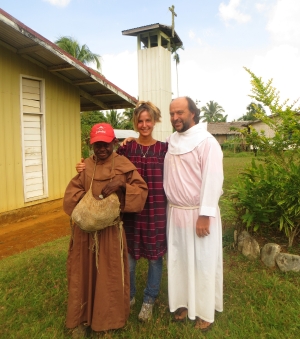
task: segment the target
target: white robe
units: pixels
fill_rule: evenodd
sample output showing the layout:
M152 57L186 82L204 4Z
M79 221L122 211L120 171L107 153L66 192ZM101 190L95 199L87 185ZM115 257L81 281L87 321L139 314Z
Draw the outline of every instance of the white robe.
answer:
M193 320L197 317L209 322L213 322L215 310L221 312L223 308L223 272L222 249L222 227L218 202L222 192L223 177L222 152L217 141L201 124L197 124L185 132L181 133L174 132L168 141L169 145L164 164L164 187L168 202L167 238L168 242L168 290L170 311L173 312L180 307L188 307L188 317ZM202 239L196 235L196 222L199 215L210 216L210 234Z

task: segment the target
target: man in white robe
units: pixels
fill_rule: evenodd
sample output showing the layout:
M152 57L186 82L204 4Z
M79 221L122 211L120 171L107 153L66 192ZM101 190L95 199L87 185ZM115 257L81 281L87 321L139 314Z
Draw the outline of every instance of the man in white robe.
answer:
M176 132L171 135L168 141L169 145L164 164L164 187L168 202L167 238L168 242L168 290L170 311L175 313L175 320L180 321L188 317L196 322L196 327L203 331L208 330L214 321L215 310L221 312L223 308L223 277L222 244L222 227L218 202L222 193L223 173L222 160L223 156L220 146L216 140L205 128L204 124L199 123L199 110L191 99L183 96L172 101L170 105L170 116L171 122Z

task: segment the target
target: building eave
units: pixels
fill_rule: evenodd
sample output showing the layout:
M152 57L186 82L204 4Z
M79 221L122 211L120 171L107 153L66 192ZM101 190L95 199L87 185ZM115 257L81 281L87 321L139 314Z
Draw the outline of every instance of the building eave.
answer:
M61 78L79 88L80 92L80 99L81 111L86 107L92 107L96 110L126 108L130 108L135 106L137 99L130 95L108 80L104 75L85 65L63 50L56 45L28 27L1 9L0 10L0 44L15 53L46 69L53 74Z

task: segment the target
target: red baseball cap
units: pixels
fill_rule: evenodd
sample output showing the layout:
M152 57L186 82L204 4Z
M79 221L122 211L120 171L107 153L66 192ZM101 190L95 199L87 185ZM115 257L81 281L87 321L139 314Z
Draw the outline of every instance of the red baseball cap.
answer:
M113 129L111 125L106 123L98 123L100 124L95 124L92 128L90 134L90 144L92 144L96 142L101 141L108 143L109 143L115 139L115 134Z

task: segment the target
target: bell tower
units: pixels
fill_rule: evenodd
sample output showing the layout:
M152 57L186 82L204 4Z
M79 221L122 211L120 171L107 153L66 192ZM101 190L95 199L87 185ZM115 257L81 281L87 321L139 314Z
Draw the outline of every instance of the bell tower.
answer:
M182 46L182 42L174 30L174 26L167 26L158 23L122 31L122 35L137 36L138 74L138 90L139 100L150 101L154 103L161 111L162 115L161 123L156 124L153 134L154 138L161 141L165 141L168 136L170 136L173 131L169 116L169 106L172 98L171 79L171 52L172 46Z

